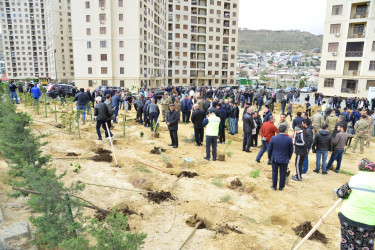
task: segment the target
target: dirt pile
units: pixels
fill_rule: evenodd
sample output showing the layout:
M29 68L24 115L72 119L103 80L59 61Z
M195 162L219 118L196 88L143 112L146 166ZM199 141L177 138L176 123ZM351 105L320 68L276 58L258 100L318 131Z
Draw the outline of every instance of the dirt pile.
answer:
M81 154L77 154L73 152L69 152L65 155L68 156L78 156Z
M233 232L238 234L242 234L244 233L236 228L238 227L230 226L227 224L224 225L222 225L214 229L214 230L217 234L221 234L226 235L224 234L229 234L229 232Z
M190 217L186 220L186 224L191 227L196 227L197 223L201 222L201 224L196 228L198 229L202 229L207 227L207 226L204 220L199 218L196 213L195 215Z
M299 226L292 228L294 232L298 235L303 238L304 237L309 233L312 228L311 222L310 221L306 221L302 223ZM309 239L318 241L324 244L327 244L328 242L326 236L317 230L311 235Z
M111 212L121 213L125 216L136 214L138 214L137 213L129 209L130 208L126 205L123 209L118 210L114 210L110 208L106 209ZM107 217L109 213L105 213L97 211L96 210L94 217L100 221L102 221Z
M166 149L159 147L153 147L155 148L151 150L151 154L158 154L158 155L162 153L162 152L166 152Z
M94 152L98 155L96 155L90 159L97 162L107 162L111 163L113 158L111 155L111 151L107 150L102 149L104 148L99 148Z
M170 192L158 191L154 192L149 192L147 195L148 200L152 201L158 204L169 199L171 200L175 200L172 196ZM150 189L149 191L151 191Z
M178 178L182 177L193 178L196 176L198 176L198 174L194 172L184 171L180 172L177 176Z
M56 128L62 128L62 125L60 124L55 125Z
M230 188L234 189L238 187L241 187L242 185L242 183L240 179L239 178L235 178L235 179L231 181L231 185Z

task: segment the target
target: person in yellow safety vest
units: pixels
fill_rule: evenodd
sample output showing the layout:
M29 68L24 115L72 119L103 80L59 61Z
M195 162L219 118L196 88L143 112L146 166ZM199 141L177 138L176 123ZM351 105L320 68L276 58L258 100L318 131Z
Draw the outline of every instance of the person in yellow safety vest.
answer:
M323 101L321 115L322 113L323 118L324 117L326 109L327 109L327 105L325 101Z
M210 154L211 144L212 146L212 153L213 161L216 161L217 155L217 142L221 120L219 116L218 118L213 110L209 111L208 118L206 118L203 122L203 126L207 125L206 132L206 157L204 157L205 160L210 161L210 157L211 153Z
M374 250L375 226L375 163L363 158L359 163L359 173L355 175L344 185L337 190L337 196L344 200L342 205L339 209L338 218L339 216L341 227L341 249L363 249Z

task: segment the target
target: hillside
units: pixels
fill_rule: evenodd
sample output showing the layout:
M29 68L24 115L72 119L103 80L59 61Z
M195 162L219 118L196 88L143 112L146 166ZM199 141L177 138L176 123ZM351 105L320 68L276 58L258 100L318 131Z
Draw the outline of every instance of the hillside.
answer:
M308 32L301 32L294 30L282 31L260 30L240 30L239 33L239 50L250 51L258 51L281 50L295 50L299 51L310 50L317 48L321 49L323 37L314 35Z

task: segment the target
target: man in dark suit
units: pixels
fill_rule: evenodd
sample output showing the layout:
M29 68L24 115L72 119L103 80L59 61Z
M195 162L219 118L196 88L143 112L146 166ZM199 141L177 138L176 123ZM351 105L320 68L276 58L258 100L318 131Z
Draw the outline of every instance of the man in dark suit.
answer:
M203 121L205 118L205 112L201 109L199 108L198 104L194 104L193 106L194 110L191 117L191 120L194 125L194 131L196 143L196 146L202 146L204 134Z
M280 170L280 175L279 188L280 192L285 186L285 181L287 172L287 168L290 160L293 154L293 144L292 139L288 137L285 133L287 128L285 125L280 125L279 130L280 134L272 138L269 145L268 152L269 161L272 163L272 176L273 184L271 188L277 190L278 173Z
M170 135L172 143L167 146L173 146L173 148L178 148L178 134L177 134L179 118L179 113L175 110L175 106L174 104L170 104L169 106L170 110L168 111L166 121Z

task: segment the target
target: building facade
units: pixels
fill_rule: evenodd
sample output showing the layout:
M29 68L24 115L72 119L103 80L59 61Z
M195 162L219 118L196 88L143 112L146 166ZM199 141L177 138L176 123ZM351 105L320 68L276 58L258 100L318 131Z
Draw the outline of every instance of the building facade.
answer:
M12 80L38 79L41 81L51 81L68 82L74 80L73 48L71 32L70 34L71 25L70 0L2 0L0 5L3 45L7 76Z
M236 83L236 66L238 34L238 0L193 0L189 1L183 0L168 0L168 16L167 35L168 49L167 62L168 84L180 86L221 86Z
M336 0L327 0L327 7L326 20L322 51L322 59L318 91L328 96L336 95L346 97L352 96L367 97L369 87L375 87L375 13L374 0L350 0L346 1Z
M141 0L78 0L72 9L73 39L75 70L75 81L78 86L92 87L107 86L114 86L130 88L134 86L154 88L166 85L165 73L166 63L166 34L165 30L166 24L166 0L145 1Z

